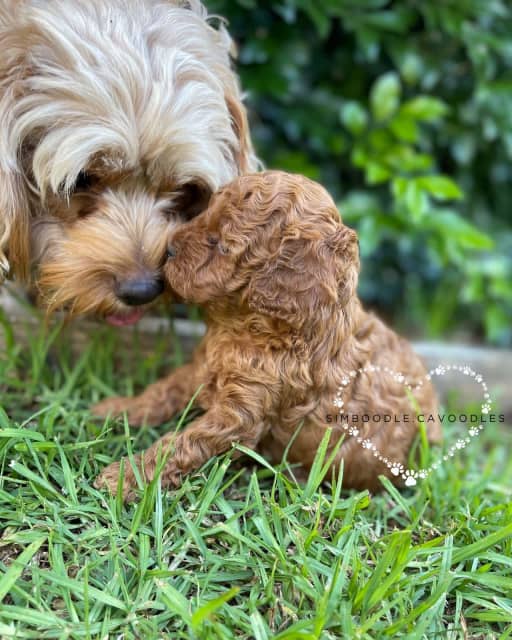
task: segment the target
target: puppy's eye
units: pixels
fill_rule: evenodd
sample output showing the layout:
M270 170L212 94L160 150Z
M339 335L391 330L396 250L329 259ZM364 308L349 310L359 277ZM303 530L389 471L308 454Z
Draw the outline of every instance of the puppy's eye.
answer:
M223 255L227 255L229 253L229 249L225 245L221 244L218 237L213 235L207 235L207 243L209 247L213 249L216 248L218 252Z

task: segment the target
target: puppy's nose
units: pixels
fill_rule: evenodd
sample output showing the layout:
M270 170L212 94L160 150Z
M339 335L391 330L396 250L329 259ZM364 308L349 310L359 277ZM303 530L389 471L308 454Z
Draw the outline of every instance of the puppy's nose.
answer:
M164 284L162 278L146 277L127 280L118 284L116 292L119 299L126 304L130 306L142 305L151 302L163 292L164 288Z

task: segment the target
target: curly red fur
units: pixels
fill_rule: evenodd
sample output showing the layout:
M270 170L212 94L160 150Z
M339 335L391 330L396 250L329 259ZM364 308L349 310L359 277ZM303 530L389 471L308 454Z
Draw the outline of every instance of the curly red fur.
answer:
M229 449L234 442L262 451L271 461L280 461L298 427L302 425L289 450L287 459L309 469L328 426L334 426L331 449L346 435L332 465L334 472L344 463L343 486L379 490L379 474L390 476L389 469L337 424L328 424L328 416L336 415L332 402L345 374L370 364L401 372L412 385L424 378L425 369L409 344L362 307L356 293L359 264L356 232L343 225L333 201L321 186L305 178L278 172L266 172L239 178L213 196L206 212L174 231L170 239L172 257L164 268L168 284L185 300L202 304L208 317L208 331L191 362L150 387L138 397L109 399L94 408L99 415L127 412L130 423L161 423L183 408L201 384L197 402L206 412L180 433L166 435L137 459L146 480L152 479L160 456L166 457L161 476L163 485L177 485L183 475L201 466L208 459ZM418 419L402 384L393 378L364 373L352 379L344 394L346 415L398 416L399 422L358 424L362 437L371 438L384 457L405 465L418 428ZM415 396L423 415L437 415L435 391L427 382ZM106 468L96 482L115 491L119 475L119 462ZM125 464L124 495L130 496L136 484L133 470ZM428 422L428 437L433 441L440 439L440 425Z

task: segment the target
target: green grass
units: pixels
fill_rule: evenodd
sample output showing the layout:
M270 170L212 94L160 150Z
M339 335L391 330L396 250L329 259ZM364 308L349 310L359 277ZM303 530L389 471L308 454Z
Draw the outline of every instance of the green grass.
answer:
M400 493L388 484L380 496L349 492L322 482L321 459L306 485L294 483L284 465L275 469L253 454L243 466L229 455L213 460L185 481L180 490L169 492L152 485L138 502L125 506L93 488L92 481L105 464L125 454L129 437L135 451L146 446L177 421L156 429L126 430L120 421L105 425L91 419L86 407L110 392L132 393L175 364L165 337L158 341L153 357L145 358L121 350L114 334L100 329L81 358L74 358L64 340L53 343L41 333L32 335L29 347L16 343L3 322L8 345L0 360L0 450L0 638L238 639L361 638L512 638L512 479L511 430L495 423L477 441L416 488ZM451 441L463 428L449 425L446 436Z

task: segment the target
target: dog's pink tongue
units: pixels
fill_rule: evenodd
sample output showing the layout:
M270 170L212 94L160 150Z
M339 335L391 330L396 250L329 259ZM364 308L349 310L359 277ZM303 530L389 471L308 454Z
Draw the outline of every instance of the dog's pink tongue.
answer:
M107 316L106 320L110 325L118 327L123 326L129 326L134 324L139 321L144 314L144 310L139 308L125 314L115 314Z

